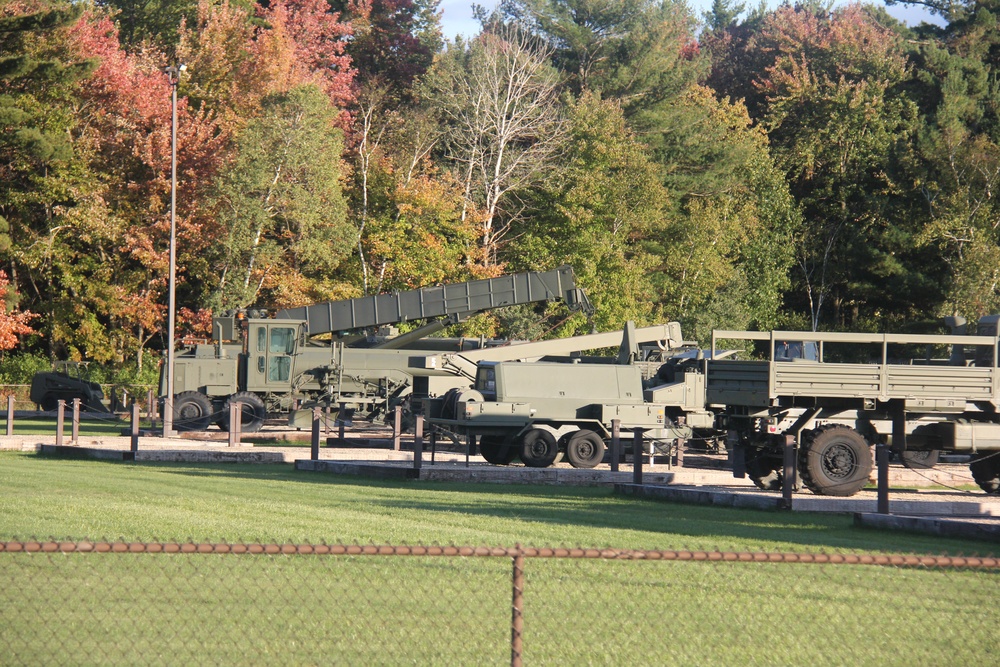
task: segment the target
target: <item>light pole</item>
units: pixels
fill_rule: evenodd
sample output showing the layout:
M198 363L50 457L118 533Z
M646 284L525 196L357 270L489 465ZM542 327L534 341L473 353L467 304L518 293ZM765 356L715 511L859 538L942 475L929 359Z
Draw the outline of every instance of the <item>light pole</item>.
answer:
M172 89L171 104L172 111L171 130L171 193L170 216L168 296L168 348L166 374L167 382L163 416L163 437L174 436L173 423L175 328L175 314L176 310L175 295L176 261L176 173L177 163L176 156L177 134L177 92L180 74L187 69L184 63L164 68Z

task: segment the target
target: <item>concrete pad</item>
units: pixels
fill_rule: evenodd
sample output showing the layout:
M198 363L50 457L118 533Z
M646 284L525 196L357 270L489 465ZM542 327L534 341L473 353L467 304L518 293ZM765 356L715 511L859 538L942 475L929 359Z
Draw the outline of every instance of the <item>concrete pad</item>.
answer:
M946 517L904 516L869 513L855 513L853 522L857 526L885 530L893 530L936 535L946 537L983 540L995 542L1000 542L1000 519L988 520L984 519L972 520Z

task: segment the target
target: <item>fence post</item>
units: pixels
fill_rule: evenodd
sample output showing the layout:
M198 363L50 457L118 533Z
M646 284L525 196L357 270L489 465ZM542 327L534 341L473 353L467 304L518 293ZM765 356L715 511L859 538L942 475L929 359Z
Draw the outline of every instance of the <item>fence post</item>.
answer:
M465 467L469 468L470 462L470 458L474 451L478 451L476 449L478 443L475 435L468 435L466 441L466 446Z
M436 462L435 458L436 454L437 434L433 429L429 434L429 442L431 450L431 463L433 466Z
M422 466L423 440L423 415L417 415L415 422L414 452L413 459L413 468L416 470L420 470Z
M676 441L676 445L677 449L676 453L677 459L677 467L682 468L684 467L684 447L686 443L686 438L678 438Z
M796 444L797 436L791 435L786 435L784 445L783 475L781 508L791 510L793 493L797 474L796 465Z
M151 423L151 428L156 429L157 411L154 389L149 389L147 393L147 416Z
M877 471L877 513L882 514L889 514L889 482L888 478L889 458L889 448L887 444L878 443L876 447Z
M636 429L633 433L633 483L637 485L642 485L642 429Z
M240 444L241 426L243 403L236 401L229 404L229 420L228 443L228 447L234 447Z
M517 544L513 562L512 593L511 649L511 667L522 667L523 607L524 579L524 555L520 544Z
M14 423L15 399L13 395L7 395L7 408L6 431L6 436L12 436L14 432Z
M133 402L131 409L131 430L130 451L134 453L138 451L140 416L140 408L138 402Z
M57 412L56 435L56 446L63 446L63 436L65 416L65 407L66 403L64 399L59 399L57 402Z
M316 406L312 411L311 453L311 460L319 460L320 428L320 422L322 413L320 407Z
M79 445L80 415L80 404L81 402L79 398L74 398L73 401L71 435L71 444L75 445Z
M611 472L619 472L619 467L621 456L620 423L621 425L620 419L612 419L612 426L611 453Z
M401 449L402 412L402 405L396 405L394 409L393 436L393 451L400 451Z
M341 402L339 405L338 417L337 419L339 427L338 436L339 434L339 445L346 445L345 430L345 409L346 411L345 403Z

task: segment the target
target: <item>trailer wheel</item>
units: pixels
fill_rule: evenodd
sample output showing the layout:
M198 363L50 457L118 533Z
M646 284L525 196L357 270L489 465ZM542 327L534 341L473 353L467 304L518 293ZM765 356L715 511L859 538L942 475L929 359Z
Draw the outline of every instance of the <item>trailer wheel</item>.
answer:
M970 462L970 470L975 481L987 494L996 494L1000 493L1000 453L994 452L992 453L980 454Z
M540 429L533 429L524 434L521 440L520 457L525 466L540 468L547 467L553 463L558 454L558 447L555 437L547 431Z
M800 453L800 471L804 485L818 495L843 496L853 496L868 483L873 466L872 456L870 446L863 436L853 429L842 426L827 426L815 430L806 440Z
M938 462L940 454L940 450L925 450L921 451L907 450L900 454L900 460L904 467L915 470L925 470L933 468Z
M217 421L220 428L225 431L230 431L230 406L235 403L241 403L241 413L240 430L244 433L251 433L259 431L262 427L267 416L267 410L261 398L252 392L241 391L230 396L226 399L222 414Z
M480 437L479 444L479 451L483 458L489 463L496 465L507 465L512 462L517 455L516 448L512 446L504 436L485 435Z
M571 465L576 468L593 468L603 460L606 449L603 439L596 433L590 430L582 429L572 434L566 444L566 458Z
M213 408L211 400L202 393L195 391L184 391L174 397L173 402L174 428L178 431L202 431L207 429L211 423L213 414Z
M781 491L783 482L783 464L774 458L767 456L763 450L750 448L747 452L746 461L746 474L758 488L768 491Z

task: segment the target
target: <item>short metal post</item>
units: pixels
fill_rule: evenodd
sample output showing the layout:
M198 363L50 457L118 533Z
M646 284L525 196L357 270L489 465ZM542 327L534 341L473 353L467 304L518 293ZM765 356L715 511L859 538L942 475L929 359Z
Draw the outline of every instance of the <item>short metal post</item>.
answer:
M678 438L676 441L676 458L677 456L676 464L678 468L684 468L684 449L686 442L686 438Z
M154 389L149 389L147 393L147 415L151 423L151 427L155 429L157 417L157 407Z
M74 445L79 445L80 417L80 408L81 400L78 398L74 398L72 405L71 443Z
M320 430L320 423L322 415L321 408L317 407L313 407L312 414L311 451L311 460L319 460Z
M138 451L139 436L140 428L140 407L138 403L133 402L131 409L131 428L130 451L134 453Z
M56 435L56 446L63 446L63 436L65 416L65 409L66 403L64 399L59 399L57 402L57 412Z
M423 415L416 415L414 444L413 467L416 470L420 470L422 466L423 440Z
M14 432L15 404L15 399L13 395L8 395L7 400L6 436L12 436Z
M338 418L339 432L339 440L341 445L346 444L345 433L345 419L344 417L346 408L343 402L339 404Z
M781 509L792 510L792 499L797 472L796 467L796 456L797 452L796 443L796 436L792 435L786 435L784 445L783 476Z
M393 451L401 451L402 410L402 406L398 405L394 409L393 434Z
M470 459L472 455L476 452L477 443L477 439L475 435L470 435L467 437L466 448L465 466L469 467L470 463Z
M876 445L877 473L877 513L884 514L889 514L889 477L888 473L889 463L889 446L881 443Z
M229 412L228 447L234 447L239 444L242 412L242 403L233 401L228 407Z
M641 429L635 429L633 433L633 483L637 485L642 485L642 445L643 437Z
M523 596L524 590L524 555L518 543L513 560L512 593L511 652L511 667L522 667L522 657L523 614L524 604Z
M429 434L429 439L431 450L431 465L435 464L437 435L435 431L432 430Z
M612 426L611 453L611 472L619 472L619 467L621 455L620 424L620 419L612 419Z

